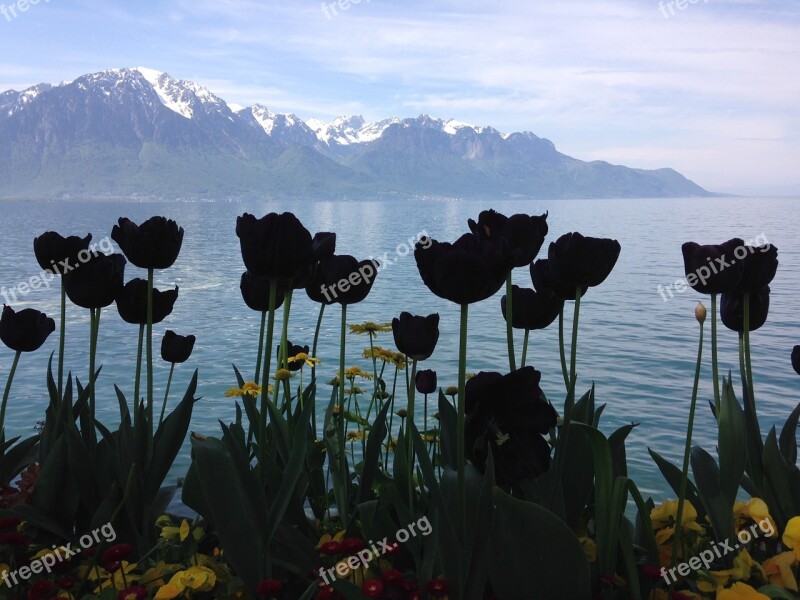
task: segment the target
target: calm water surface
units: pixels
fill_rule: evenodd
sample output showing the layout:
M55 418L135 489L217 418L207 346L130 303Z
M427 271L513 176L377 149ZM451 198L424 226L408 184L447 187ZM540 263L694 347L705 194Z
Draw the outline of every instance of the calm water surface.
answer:
M91 232L96 243L108 237L119 216L139 222L156 214L175 219L186 231L182 252L173 268L156 274L156 287L180 286L179 298L172 316L154 328L156 344L167 328L198 337L191 361L177 367L171 394L172 405L179 400L195 368L199 369L199 391L191 430L217 436L219 419L227 423L234 418L234 402L223 395L236 382L231 365L236 364L248 378L254 370L260 316L243 305L238 282L244 269L235 232L236 217L242 213L295 212L310 231L336 231L338 253L389 259L367 300L348 309L348 322L389 321L405 309L416 314L440 313L441 336L435 354L423 367L437 369L442 387L456 384L458 307L429 293L419 277L413 257L405 254L407 241L425 231L440 241L452 241L467 230L466 221L488 207L504 212L550 213L547 243L568 231L619 239L623 251L609 279L582 299L578 353L579 393L596 384L596 401L607 404L600 426L607 434L630 421L639 424L628 439L629 471L644 493L663 495L668 489L646 451L649 447L676 461L682 450L691 394L698 328L692 312L700 296L689 289L665 301L656 289L683 277L682 242L718 243L737 236L749 241L760 235L779 248L780 267L773 283L769 322L752 336L755 393L764 434L773 423L780 426L799 400L800 380L789 365L791 348L800 342L800 314L796 308L800 284L799 199L720 199L504 201L493 202L420 200L389 202L282 202L278 201L171 203L93 202L4 202L0 224L0 290L16 309L34 307L57 319L59 298L56 287L18 294L15 301L9 290L40 272L32 250L32 239L48 229L75 236ZM132 397L137 327L122 322L113 305L103 311L97 361L104 367L98 384L98 412L101 420L110 424L119 416L113 384ZM57 348L57 332L38 353L23 356L13 387L6 423L9 435L31 434L47 404L45 377L48 355ZM508 371L504 325L499 307L501 294L470 308L468 371ZM527 361L542 372L542 387L555 406L563 406L564 388L559 362L556 324L546 331L532 332ZM88 311L69 305L66 368L87 380ZM713 453L716 429L706 401L713 398L708 330L695 439ZM327 309L320 340L321 378L328 381L338 368L339 307ZM288 339L311 345L319 309L301 292L294 299ZM720 325L720 370L732 370L739 391L737 335ZM360 354L370 343L365 336L347 335L347 364L370 368ZM154 374L159 409L170 368L159 361ZM0 349L0 385L4 383L14 355L4 347ZM172 470L172 477L183 476L190 458L186 448ZM513 282L530 288L528 269L516 269ZM128 264L125 279L146 276L144 271ZM391 333L379 335L376 345L393 346ZM320 406L326 399L330 388L321 387ZM521 332L515 344L520 352Z

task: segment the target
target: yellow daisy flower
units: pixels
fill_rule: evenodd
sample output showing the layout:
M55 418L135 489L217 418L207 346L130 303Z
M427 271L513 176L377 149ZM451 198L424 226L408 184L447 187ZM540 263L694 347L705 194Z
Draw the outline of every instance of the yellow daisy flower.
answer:
M300 362L304 362L307 366L313 367L317 364L321 363L320 359L309 357L308 353L301 352L294 356L289 358L288 363Z
M367 333L373 338L377 336L377 333L384 332L392 332L392 322L379 324L374 322L369 321L362 324L349 324L350 332L352 334L362 334Z

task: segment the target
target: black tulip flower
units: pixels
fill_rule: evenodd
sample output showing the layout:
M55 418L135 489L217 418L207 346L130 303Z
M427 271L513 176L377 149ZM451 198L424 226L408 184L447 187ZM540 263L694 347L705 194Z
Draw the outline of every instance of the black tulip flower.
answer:
M34 239L33 244L35 256L40 267L46 271L59 276L79 266L79 255L88 259L89 247L92 237L89 233L84 239L77 236L70 236L65 238L56 232L49 231Z
M543 437L557 423L557 414L553 407L545 401L539 385L542 374L529 365L505 375L493 372L481 372L466 382L466 410L465 437L467 458L480 469L484 470L490 446L493 455L496 481L498 485L507 489L516 485L522 480L534 478L548 469L550 461L550 447Z
M793 349L791 356L791 362L794 369L797 374L800 375L800 345L796 345Z
M416 245L414 254L419 272L424 283L435 295L461 305L474 303L489 298L501 288L511 265L507 253L507 247L481 240L472 233L462 235L455 243L444 243L428 238L419 241Z
M267 312L269 309L270 285L270 279L265 277L260 277L248 271L242 274L240 285L240 290L243 298L247 306L251 309L260 312ZM285 289L279 281L276 285L276 300L275 309L280 308L283 303L285 295Z
M700 245L694 242L686 242L682 246L686 279L689 286L699 293L708 294L715 294L733 291L739 284L742 278L744 263L740 260L736 261L735 254L737 248L744 247L744 241L738 238L734 238L718 245Z
M127 218L120 218L117 225L113 227L111 236L131 263L139 268L148 269L165 269L171 267L177 258L181 248L184 234L183 228L178 227L177 223L162 216L154 216L138 226Z
M437 375L436 371L428 369L421 370L416 373L415 384L417 392L424 394L430 394L435 392L437 388Z
M125 285L116 299L117 309L123 320L129 323L142 325L147 323L147 296L148 282L143 279L137 278L131 280ZM152 319L153 325L162 322L172 311L178 296L179 289L176 285L174 290L161 291L153 289Z
M17 352L32 352L39 349L44 343L48 337L55 329L54 320L38 310L26 309L16 312L9 306L4 305L0 322L0 339L8 347Z
M294 357L301 353L309 355L309 346L301 346L293 344L287 340L287 359ZM299 371L305 364L304 360L297 360L287 364L290 371ZM277 344L276 357L280 361L280 344Z
M548 253L549 267L553 276L565 286L574 288L586 286L591 287L598 286L606 279L613 269L618 259L622 247L617 240L602 238L586 237L576 231L562 235L556 242L550 244Z
M90 309L106 307L113 303L122 289L126 262L125 257L120 254L95 254L89 260L73 270L64 274L64 283L66 294L73 303L81 307Z
M196 339L195 335L182 336L177 334L171 330L167 330L162 338L161 349L161 356L164 361L170 363L185 363L189 358L193 350Z
M528 265L533 261L540 249L548 232L547 213L540 216L517 214L508 217L493 210L480 212L478 222L468 219L468 224L472 232L482 240L492 241L501 245L505 244L508 249L510 262L512 267L520 267Z
M740 333L744 333L744 292L736 290L736 291L722 293L720 304L720 314L722 322L727 328ZM750 292L749 330L754 331L763 326L767 319L770 301L770 286L766 286L754 292Z
M545 289L539 292L532 289L522 288L512 285L512 309L513 315L512 326L519 329L534 330L547 328L558 317L563 307L564 300L554 294L551 290ZM501 308L504 319L508 319L506 312L506 295L501 300Z
M438 314L431 314L426 317L412 315L407 312L402 312L399 318L393 318L392 327L395 344L398 350L410 358L421 361L430 357L434 351L439 335L439 322L440 318Z
M259 219L248 213L237 218L236 233L240 240L241 253L247 270L259 276L286 281L290 281L304 273L306 268L313 262L314 241L310 233L294 214L287 212L282 214L270 213Z
M745 258L741 260L743 264L742 276L740 281L737 286L737 290L753 292L762 288L770 284L774 278L778 267L778 261L777 259L778 251L777 247L767 244L762 246L744 246L747 252Z
M348 305L360 302L366 298L370 291L377 275L380 264L375 260L369 260L359 261L351 255L334 255L320 259L306 287L306 292L310 299L321 304L330 305L336 303L343 305Z
M550 292L556 296L566 300L575 300L577 288L567 285L563 282L555 277L550 267L550 261L547 259L540 259L531 264L530 269L531 277L533 285L536 291L541 292ZM582 286L581 297L587 292L589 286Z

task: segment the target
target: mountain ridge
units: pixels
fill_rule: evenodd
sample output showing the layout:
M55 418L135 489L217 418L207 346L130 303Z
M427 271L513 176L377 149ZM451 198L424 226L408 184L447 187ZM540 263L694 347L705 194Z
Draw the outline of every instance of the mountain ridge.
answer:
M327 199L417 196L571 198L715 196L673 169L634 169L601 161L585 162L558 152L554 143L529 132L502 133L492 127L478 127L453 119L444 120L424 114L414 118L390 117L370 124L360 115L341 116L329 122L273 112L260 103L248 107L232 106L203 86L147 67L112 69L83 75L72 81L54 85L43 83L18 92L13 89L0 93L0 198L40 197L46 199L142 196L172 198L279 196L320 196Z

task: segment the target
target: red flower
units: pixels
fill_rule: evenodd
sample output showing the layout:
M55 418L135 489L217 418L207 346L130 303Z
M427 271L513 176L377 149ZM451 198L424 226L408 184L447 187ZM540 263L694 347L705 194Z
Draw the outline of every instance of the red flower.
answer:
M102 564L117 563L127 558L131 553L133 549L131 545L126 543L122 543L110 547L103 555L102 560Z
M654 580L657 580L662 577L661 570L657 567L650 565L646 565L641 568L643 574Z
M398 570L394 569L389 569L382 574L382 580L385 584L390 585L400 585L404 582L404 577L403 573Z
M27 600L49 600L56 591L54 585L49 580L40 580L33 584L27 594Z
M415 592L419 588L416 582L412 580L405 580L401 583L401 587L404 592L409 593Z
M2 531L15 530L21 522L20 518L16 516L11 516L4 518L0 519L0 530Z
M256 589L257 595L261 596L270 597L279 595L282 591L284 585L279 581L275 579L268 579L260 581Z
M384 586L381 580L377 579L373 579L364 582L362 586L362 590L367 597L372 598L376 598L380 596L383 592Z
M352 555L364 549L366 545L363 539L357 538L350 538L342 540L341 545L341 552L343 553Z
M148 595L147 589L139 585L135 585L121 591L117 596L117 600L145 600Z
M340 600L345 598L331 586L324 586L317 594L315 597L315 600Z
M67 576L57 581L59 588L67 590L73 587L76 582L75 578Z
M23 534L15 531L0 534L0 545L9 545L20 546L27 545L28 541L28 537Z
M120 569L121 567L121 563L119 562L112 562L108 563L104 564L106 570L110 573L114 573Z
M430 581L426 585L426 589L429 594L434 597L442 597L446 595L449 591L449 586L445 580L441 579L435 579Z
M334 541L329 541L331 542L327 542L321 546L320 550L323 554L330 555L334 555L338 554L342 552L342 543Z
M384 554L388 556L396 554L400 551L401 548L399 543L395 542L395 543L389 545L389 549L384 552Z

